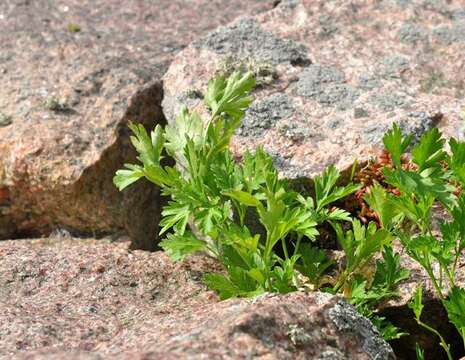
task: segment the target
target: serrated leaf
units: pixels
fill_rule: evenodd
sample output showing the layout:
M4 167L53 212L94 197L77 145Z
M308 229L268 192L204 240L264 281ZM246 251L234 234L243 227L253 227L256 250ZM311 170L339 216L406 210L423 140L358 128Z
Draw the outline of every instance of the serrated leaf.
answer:
M130 139L137 152L139 153L139 158L142 163L146 165L158 166L160 161L161 154L164 144L164 134L163 129L158 124L152 132L150 137L145 128L142 124L135 124L130 122L128 126L132 131L134 135L130 137Z
M327 215L325 215L325 218L330 221L351 221L351 214L347 211L342 209L336 208L329 211L328 210Z
M443 149L445 141L437 128L434 128L422 135L419 143L413 147L412 152L412 161L418 165L418 171L421 172L426 169L432 167L436 167L440 166L439 161L444 160L446 156L446 153Z
M233 118L241 118L244 114L245 109L249 106L253 99L247 94L252 90L255 85L255 81L251 72L243 74L239 72L235 72L225 80L225 78L220 76L210 81L205 98L205 103L212 111L212 118L224 112L231 116Z
M408 270L401 267L400 258L400 254L394 253L391 247L386 247L383 253L383 261L376 260L376 269L372 284L372 287L376 287L384 289L388 291L394 290L397 285L402 281L408 278L410 273Z
M174 180L166 170L157 165L144 164L144 174L147 179L155 184L159 186L170 186L173 184L173 180Z
M452 154L448 159L448 164L451 169L453 174L456 179L460 181L462 187L465 187L465 142L460 142L453 138L450 138L449 144Z
M313 284L317 285L319 280L324 273L335 263L328 258L323 250L317 248L305 243L306 244L302 244L299 252L300 256L299 264L298 268L301 273L310 279Z
M389 131L384 135L383 140L384 145L391 155L392 160L394 164L397 168L401 168L401 157L407 149L413 137L411 134L405 137L403 136L401 131L395 122L393 125L393 129Z
M113 178L113 183L120 191L145 176L143 170L140 166L128 164L124 165L129 169L124 169L118 170Z
M316 228L318 224L316 220L315 221L316 216L313 212L303 209L296 208L293 212L288 212L288 217L290 218L288 222L289 226L288 231L293 231L312 240L314 240L319 233Z
M324 207L332 203L349 195L359 189L362 186L359 184L349 184L343 187L335 187L336 183L340 176L340 172L338 171L334 165L330 165L330 166L326 168L322 174L314 178L315 189L315 193L317 208L316 210L319 211Z
M410 335L408 333L403 331L399 328L393 325L390 321L386 320L386 318L375 315L369 318L377 328L380 333L385 341L390 341L398 339L404 336Z
M222 209L218 205L213 204L212 206L196 211L196 223L203 233L209 235L213 232L215 227L224 220Z
M446 183L445 181L429 177L425 177L415 172L398 169L391 171L385 169L384 173L386 182L398 188L403 194L414 195L417 197L423 198L423 200L430 198L432 207L435 198L438 200L448 208L452 208L456 203L456 196L452 193L455 191L455 187ZM414 204L412 200L409 201ZM422 209L425 211L428 209Z
M261 268L253 268L249 270L248 271L249 276L253 278L255 281L263 286L264 286L265 282L266 282L266 278Z
M356 238L357 246L355 252L357 258L361 261L370 258L377 252L381 250L386 246L391 244L393 237L389 231L382 229L376 230L376 226L372 221L368 226L363 236L359 238L356 234Z
M450 291L448 299L443 300L443 304L446 309L448 316L449 320L457 329L465 341L465 290L457 287L455 287Z
M358 278L353 280L350 287L350 300L349 298L350 303L356 306L360 303L365 303L368 299L366 298L367 294L366 290L367 282L364 278Z
M347 266L354 264L355 257L355 253L354 249L355 245L354 235L352 230L344 231L341 224L332 222L330 223L335 231L337 239L343 250L347 258Z
M246 297L253 296L252 294L255 294L260 287L256 280L252 278L249 274L247 269L244 269L240 267L228 266L228 272L229 278L234 285L237 289L238 296Z
M242 173L242 180L245 184L248 191L251 192L258 190L261 186L265 184L267 176L274 171L273 163L271 157L265 152L261 146L258 146L253 154L248 151L246 151L243 157L243 162L241 167Z
M190 113L186 106L182 106L182 107L176 118L176 126L167 125L165 128L165 132L166 142L165 147L169 155L182 161L179 157L182 154L187 142L187 139L191 139L194 143L197 146L201 145L204 138L204 125L202 120L196 112Z
M370 187L368 192L363 197L370 207L372 209L376 212L381 222L381 225L388 230L393 228L393 227L401 222L402 218L402 214L397 205L392 195L388 194L386 190L376 182Z
M348 272L352 272L372 258L374 254L390 244L393 238L389 231L382 229L377 229L375 222L370 222L367 226L363 226L357 218L352 221L352 230L344 232L341 225L337 223L331 223L336 233L337 238L346 256L347 265L346 266Z
M417 320L420 320L421 315L424 307L422 303L422 287L418 287L415 291L414 297L413 297L408 306L411 308L414 313Z
M204 283L206 284L209 289L216 291L219 295L221 300L227 299L232 297L239 296L238 291L236 287L229 279L222 275L218 274L206 274L203 278Z
M260 205L260 201L257 199L252 195L248 193L243 191L236 190L234 191L223 192L223 195L231 197L233 199L238 201L242 204L252 207L256 207Z
M160 222L161 229L159 234L161 235L173 227L177 234L182 235L184 234L190 214L190 207L187 205L180 204L176 202L170 201L167 206L165 206L162 212L162 219Z
M207 244L203 241L196 238L190 231L186 231L183 235L177 234L167 234L167 238L161 241L159 245L170 257L174 262L182 260L187 256L196 252L203 251L207 251Z
M216 111L218 107L218 103L224 94L224 90L226 85L226 81L225 76L221 75L214 78L209 81L207 91L204 98L205 103L212 111Z

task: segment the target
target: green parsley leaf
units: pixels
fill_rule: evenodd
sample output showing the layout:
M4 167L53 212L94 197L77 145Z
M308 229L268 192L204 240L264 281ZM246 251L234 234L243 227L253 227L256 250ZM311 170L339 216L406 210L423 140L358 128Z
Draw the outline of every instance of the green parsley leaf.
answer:
M384 145L391 155L392 160L394 164L397 168L401 168L401 157L407 149L414 136L410 135L403 137L402 133L399 127L394 122L393 129L389 131L384 135L383 140Z

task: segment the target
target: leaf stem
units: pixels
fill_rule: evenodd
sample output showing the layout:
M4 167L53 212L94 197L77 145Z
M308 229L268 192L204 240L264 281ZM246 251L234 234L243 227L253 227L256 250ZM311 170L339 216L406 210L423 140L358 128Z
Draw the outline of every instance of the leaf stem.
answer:
M297 241L294 249L294 254L298 254L298 253L303 235L298 235Z
M428 259L428 266L425 267L425 269L432 282L434 287L437 294L441 300L444 300L444 297L441 290L435 277L429 261Z
M453 358L450 352L450 345L445 342L445 340L439 332L435 329L424 323L418 318L416 318L417 323L421 326L434 334L439 337L440 341L440 345L445 351L449 360L453 360Z
M346 280L349 275L348 271L346 269L341 275L336 283L333 288L334 292L338 293L340 289L344 284Z
M281 238L281 241L283 250L285 257L286 260L289 260L289 258L286 242L285 238Z
M455 278L454 280L455 271L451 272L448 268L445 269L446 273L446 274L449 280L451 288L454 288L455 286Z

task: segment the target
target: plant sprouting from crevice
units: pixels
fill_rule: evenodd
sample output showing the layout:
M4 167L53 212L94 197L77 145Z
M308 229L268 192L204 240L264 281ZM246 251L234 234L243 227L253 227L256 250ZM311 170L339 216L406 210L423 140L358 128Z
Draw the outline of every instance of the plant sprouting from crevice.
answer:
M391 156L394 166L384 168L385 182L399 190L395 195L377 184L373 185L365 198L368 203L376 212L380 220L382 228L387 230L400 240L408 255L422 267L428 275L439 299L441 299L451 321L465 341L465 291L456 283L459 260L464 255L465 245L465 195L462 191L465 185L465 143L452 138L448 141L450 152L446 152L446 141L437 128L427 131L421 138L420 142L412 147L409 167L401 166L401 160L410 144L412 137L403 135L395 123L393 129L384 136L384 143ZM421 307L421 288L416 294L412 304L416 319L419 324L438 336L440 344L451 359L449 346L438 332L424 324L420 319ZM437 228L433 228L432 215L436 206L448 214Z
M160 234L165 236L160 245L176 262L195 252L205 252L219 260L224 267L224 272L205 274L204 280L208 287L216 291L221 298L257 296L265 292L285 293L309 287L344 294L357 306L384 328L386 338L394 338L400 334L385 321L373 315L373 308L377 301L393 294L400 275L392 272L398 268L398 258L389 251L393 236L389 230L377 228L375 223L363 225L345 210L335 207L334 203L357 191L361 186L350 183L343 186L339 185L340 173L334 166L330 166L319 176L314 179L315 196L305 196L294 191L286 180L280 178L270 156L260 146L252 152L245 152L239 162L230 149L230 141L252 100L251 92L255 84L252 74L235 72L227 78L220 75L209 82L204 101L209 111L209 119L202 119L199 114L183 107L173 123L163 128L158 125L149 134L142 125L129 124L133 134L131 141L138 153L139 164L127 164L125 169L117 171L113 182L121 190L144 177L160 187L163 194L171 199L163 209ZM316 227L326 221L333 226L346 257L346 266L341 272L333 271L334 263L323 250L317 248L313 242L319 234ZM384 250L385 262L374 264L373 257ZM365 272L370 265L376 273L374 279L365 278ZM166 154L175 160L175 166L164 165L163 158ZM264 231L253 231L248 216L253 219ZM368 301L361 301L360 294L367 294Z

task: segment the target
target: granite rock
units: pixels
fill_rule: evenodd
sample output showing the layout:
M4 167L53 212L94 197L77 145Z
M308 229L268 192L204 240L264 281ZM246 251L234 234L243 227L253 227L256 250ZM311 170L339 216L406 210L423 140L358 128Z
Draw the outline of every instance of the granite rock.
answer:
M0 357L22 359L242 359L256 358L277 359L368 359L388 360L395 359L392 349L381 337L371 322L340 298L324 293L293 293L285 295L266 294L253 299L233 299L220 302L214 293L206 289L201 280L205 272L220 271L219 265L209 257L198 255L176 264L172 263L165 254L158 252L128 251L128 241L124 238L112 242L108 239L75 239L61 231L48 239L21 241L7 241L0 243Z
M280 175L289 178L310 178L319 173L328 165L334 164L342 171L349 169L356 158L362 163L380 152L382 136L395 120L406 131L413 131L416 140L431 127L438 127L448 136L464 139L462 114L465 76L462 70L465 65L465 46L461 39L464 14L463 2L458 0L444 1L352 1L294 0L283 1L275 8L267 12L235 21L194 42L175 57L164 77L164 91L163 110L169 123L182 102L178 96L188 89L200 94L204 93L208 79L225 70L225 63L234 65L225 71L250 69L249 63L266 64L273 69L273 76L267 83L261 83L254 92L256 100L246 115L244 124L233 139L233 147L238 154L262 144L270 154L278 154ZM268 101L279 97L287 102L281 105L286 116L282 118L275 102ZM193 105L197 111L206 113L200 98ZM292 113L287 112L288 104L292 104Z
M12 0L0 2L0 71L2 82L0 92L0 238L40 236L60 227L81 235L92 234L96 236L122 231L131 234L134 248L155 249L160 199L157 187L143 181L122 193L118 192L112 183L114 172L126 162L134 161L135 155L129 142L128 120L140 122L149 128L165 121L160 106L163 91L160 80L174 54L198 36L245 13L254 14L273 6L272 0L240 1L206 0L192 1L188 7L184 1L162 0L158 1L86 0L49 1L45 0L29 1Z

